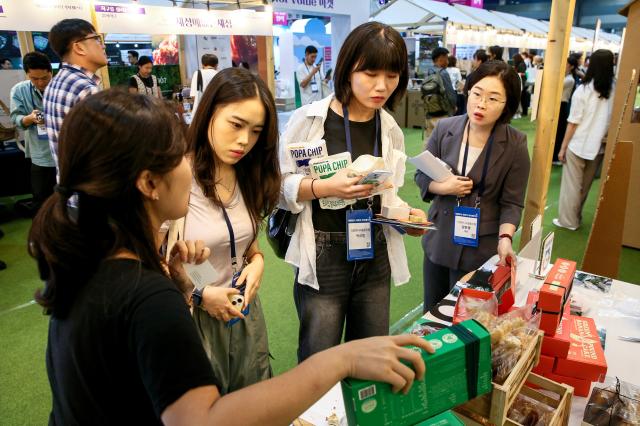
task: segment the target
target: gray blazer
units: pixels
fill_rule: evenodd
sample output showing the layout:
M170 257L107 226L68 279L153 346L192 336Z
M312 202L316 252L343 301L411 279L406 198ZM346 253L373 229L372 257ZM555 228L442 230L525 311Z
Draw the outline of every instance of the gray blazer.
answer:
M530 162L525 134L506 124L498 124L494 132L494 140L485 183L485 189L480 206L479 245L476 249L453 244L454 208L457 204L456 196L443 196L430 193L428 189L432 179L420 171L416 172L414 179L420 189L421 196L424 201L433 201L429 210L428 217L437 227L438 231L428 232L423 238L422 243L425 253L432 262L452 269L467 271L475 270L497 252L499 225L509 223L518 227L521 217L529 174ZM465 126L468 118L466 114L439 120L427 144L427 150L451 166L455 174L461 174L457 169ZM461 200L461 205L474 207L487 149L486 146L467 175L474 181L473 193Z

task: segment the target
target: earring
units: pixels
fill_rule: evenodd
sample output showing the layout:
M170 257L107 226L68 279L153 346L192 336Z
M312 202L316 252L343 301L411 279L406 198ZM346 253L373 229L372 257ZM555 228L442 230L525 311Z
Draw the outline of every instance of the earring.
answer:
M152 196L152 198L154 201L158 201L159 199L159 195L154 193Z

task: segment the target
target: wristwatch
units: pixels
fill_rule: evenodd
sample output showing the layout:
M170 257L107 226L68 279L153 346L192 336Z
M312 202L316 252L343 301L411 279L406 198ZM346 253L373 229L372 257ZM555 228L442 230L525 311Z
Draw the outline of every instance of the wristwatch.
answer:
M192 300L193 306L197 307L201 307L203 298L203 289L201 289L195 288L192 293Z

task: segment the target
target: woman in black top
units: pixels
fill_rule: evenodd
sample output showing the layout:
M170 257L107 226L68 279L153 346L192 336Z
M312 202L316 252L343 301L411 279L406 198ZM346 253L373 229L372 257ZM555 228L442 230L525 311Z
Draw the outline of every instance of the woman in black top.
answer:
M60 134L60 182L54 194L45 202L34 220L29 237L29 251L36 260L46 287L35 296L51 317L46 358L53 399L50 424L288 424L336 383L347 376L391 382L395 390L408 390L415 376L422 377L425 368L419 353L401 346L414 345L431 351L429 344L416 336L383 337L352 342L318 354L286 374L222 397L182 293L187 281L182 262L200 262L210 254L201 242L179 242L171 252L169 265L163 263L156 236L162 223L186 215L192 174L184 155L184 138L175 115L156 99L109 90L84 99L66 118ZM400 357L412 363L416 373L400 361Z
M160 98L162 98L162 94L158 84L156 76L152 75L153 67L153 63L151 58L147 56L141 56L136 65L138 68L138 72L129 79L129 93L137 93L144 94Z

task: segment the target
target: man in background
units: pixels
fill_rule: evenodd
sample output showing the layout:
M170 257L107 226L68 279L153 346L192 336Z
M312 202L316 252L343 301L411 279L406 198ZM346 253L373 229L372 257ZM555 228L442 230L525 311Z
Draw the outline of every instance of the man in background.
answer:
M40 207L51 194L56 183L56 170L54 161L52 157L43 112L43 95L52 78L52 66L47 56L39 52L30 52L23 57L23 67L28 80L18 83L11 89L10 100L10 117L15 126L24 131L25 143L25 157L30 158L31 164L30 171L33 200L28 211L30 216L34 216Z
M136 66L138 62L139 58L139 54L137 51L131 50L127 52L128 61L131 66Z
M453 86L447 69L449 61L448 57L449 52L446 48L436 47L432 52L433 67L429 69L421 88L423 102L425 106L426 120L424 137L426 141L435 127L436 123L442 118L451 116L456 112L457 96Z
M49 41L53 50L62 60L62 64L58 73L52 80L45 92L43 102L45 119L51 152L57 169L58 166L58 137L64 118L68 114L72 107L86 97L99 91L101 80L96 74L98 69L107 65L108 61L102 36L96 33L95 28L88 22L81 19L64 19L53 26L49 34Z
M314 46L310 45L305 48L305 56L303 61L298 67L296 71L296 76L300 89L301 105L306 105L323 98L322 84L323 78L320 71L321 67L322 59L316 64L316 60L318 56L318 49Z
M192 114L195 114L197 108L201 98L208 85L211 81L218 71L218 65L219 61L217 56L213 54L204 54L201 58L201 62L202 68L193 73L190 91L191 95L194 99L194 104Z

